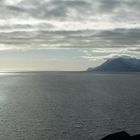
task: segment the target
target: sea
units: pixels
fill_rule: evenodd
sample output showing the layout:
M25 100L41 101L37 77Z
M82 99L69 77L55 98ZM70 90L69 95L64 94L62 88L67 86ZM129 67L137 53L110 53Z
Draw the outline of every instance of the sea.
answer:
M121 131L125 131L132 135L140 134L140 73L98 73L76 72L16 72L12 73L0 73L0 140L99 140L109 134Z

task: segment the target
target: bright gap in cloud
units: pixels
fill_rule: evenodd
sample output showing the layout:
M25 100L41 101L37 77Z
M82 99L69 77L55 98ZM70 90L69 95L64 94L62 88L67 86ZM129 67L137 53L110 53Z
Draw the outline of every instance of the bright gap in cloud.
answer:
M15 5L21 2L23 0L5 0L5 3L8 5Z

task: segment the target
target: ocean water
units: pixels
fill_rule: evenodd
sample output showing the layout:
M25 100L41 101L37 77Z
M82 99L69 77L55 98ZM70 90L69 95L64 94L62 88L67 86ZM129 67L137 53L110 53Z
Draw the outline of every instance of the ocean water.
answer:
M140 73L114 74L102 74L67 72L39 72L37 73L1 73L0 76L0 140L97 140L111 133L124 130L133 135L134 134L140 133Z

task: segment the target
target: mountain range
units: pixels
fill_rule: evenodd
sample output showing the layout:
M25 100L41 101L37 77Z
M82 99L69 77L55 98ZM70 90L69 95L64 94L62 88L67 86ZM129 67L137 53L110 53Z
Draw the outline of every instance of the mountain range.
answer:
M130 57L117 57L119 58L115 58L109 59L99 66L95 68L88 68L87 71L90 72L140 72L140 59L138 59Z

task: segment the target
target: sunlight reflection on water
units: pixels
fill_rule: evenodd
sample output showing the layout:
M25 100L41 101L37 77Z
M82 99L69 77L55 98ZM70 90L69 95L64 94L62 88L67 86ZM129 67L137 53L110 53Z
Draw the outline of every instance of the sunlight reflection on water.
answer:
M20 73L16 72L0 72L0 76L7 76L18 75Z

